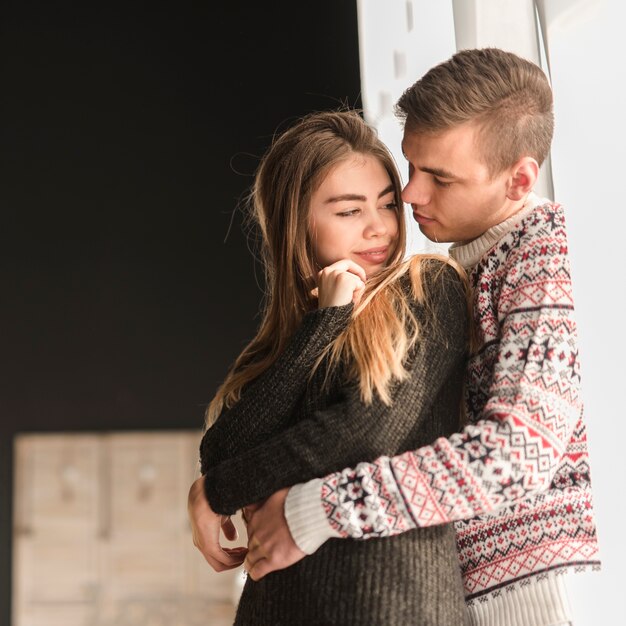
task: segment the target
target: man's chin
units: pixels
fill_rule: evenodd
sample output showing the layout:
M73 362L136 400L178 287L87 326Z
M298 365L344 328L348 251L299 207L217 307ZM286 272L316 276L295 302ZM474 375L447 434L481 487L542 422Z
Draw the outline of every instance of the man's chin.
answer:
M419 229L424 236L431 241L435 243L442 243L441 237L437 234L437 230L434 226L434 224L418 224Z

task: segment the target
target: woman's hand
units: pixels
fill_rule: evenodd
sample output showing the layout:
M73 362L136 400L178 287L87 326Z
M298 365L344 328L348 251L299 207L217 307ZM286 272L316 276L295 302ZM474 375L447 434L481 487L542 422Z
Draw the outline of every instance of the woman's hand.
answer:
M204 485L205 477L201 476L191 486L188 496L188 514L192 532L193 543L203 555L209 564L218 572L232 569L239 566L244 560L247 552L245 547L228 548L220 546L220 529L228 540L233 540L237 539L237 532L229 517L213 512L205 496Z
M357 305L364 291L366 278L365 270L356 263L347 259L336 262L322 269L317 276L317 285L318 307L323 308L346 305L352 302Z

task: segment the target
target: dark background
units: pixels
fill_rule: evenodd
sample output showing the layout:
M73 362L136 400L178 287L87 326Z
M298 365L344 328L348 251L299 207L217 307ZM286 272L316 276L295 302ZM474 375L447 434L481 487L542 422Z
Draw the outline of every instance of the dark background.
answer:
M5 2L0 10L1 194L0 305L0 624L10 623L12 441L16 433L38 431L87 431L202 428L204 409L233 359L255 332L263 278L251 255L237 206L251 183L256 164L276 129L308 111L360 104L356 1L322 0L315 2L238 3L231 8L214 3L175 2L165 9L154 3Z

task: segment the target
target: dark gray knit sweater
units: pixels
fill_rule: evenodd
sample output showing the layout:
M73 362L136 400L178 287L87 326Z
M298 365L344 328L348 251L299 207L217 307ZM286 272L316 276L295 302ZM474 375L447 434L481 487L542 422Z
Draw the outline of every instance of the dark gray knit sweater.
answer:
M223 413L203 438L200 449L208 500L215 512L230 514L246 505L262 500L277 490L383 455L392 455L433 442L437 437L450 435L457 428L467 340L467 310L461 282L455 271L432 261L426 279L427 306L411 303L421 325L420 340L406 362L410 377L392 387L393 405L387 407L376 397L371 405L363 405L356 383L347 383L338 374L322 392L325 372L322 366L309 381L310 370L321 350L339 334L351 320L352 305L309 312L278 362L246 388L239 403ZM393 537L363 541L331 538L317 552L285 570L272 573L257 583L248 578L237 611L236 624L261 626L340 625L376 626L432 625L451 626L464 623L465 608L453 527L446 525L414 530ZM407 276L400 279L409 294Z

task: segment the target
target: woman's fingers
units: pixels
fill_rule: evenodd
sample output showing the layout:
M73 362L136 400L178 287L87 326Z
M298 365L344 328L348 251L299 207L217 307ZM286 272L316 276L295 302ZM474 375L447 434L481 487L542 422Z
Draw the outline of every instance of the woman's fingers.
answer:
M233 541L238 538L238 532L230 517L225 517L222 522L221 527L225 537L229 540Z
M365 289L365 285L363 283L363 286L354 290L353 295L353 300L352 300L355 306L359 303L364 293Z
M359 298L365 287L366 276L364 270L359 265L348 259L343 259L325 268L318 273L318 304L319 308L345 305Z
M359 277L364 283L367 279L365 271L362 267L355 262L349 259L342 259L324 268L318 273L318 277L323 274L337 271L342 272L349 272Z

